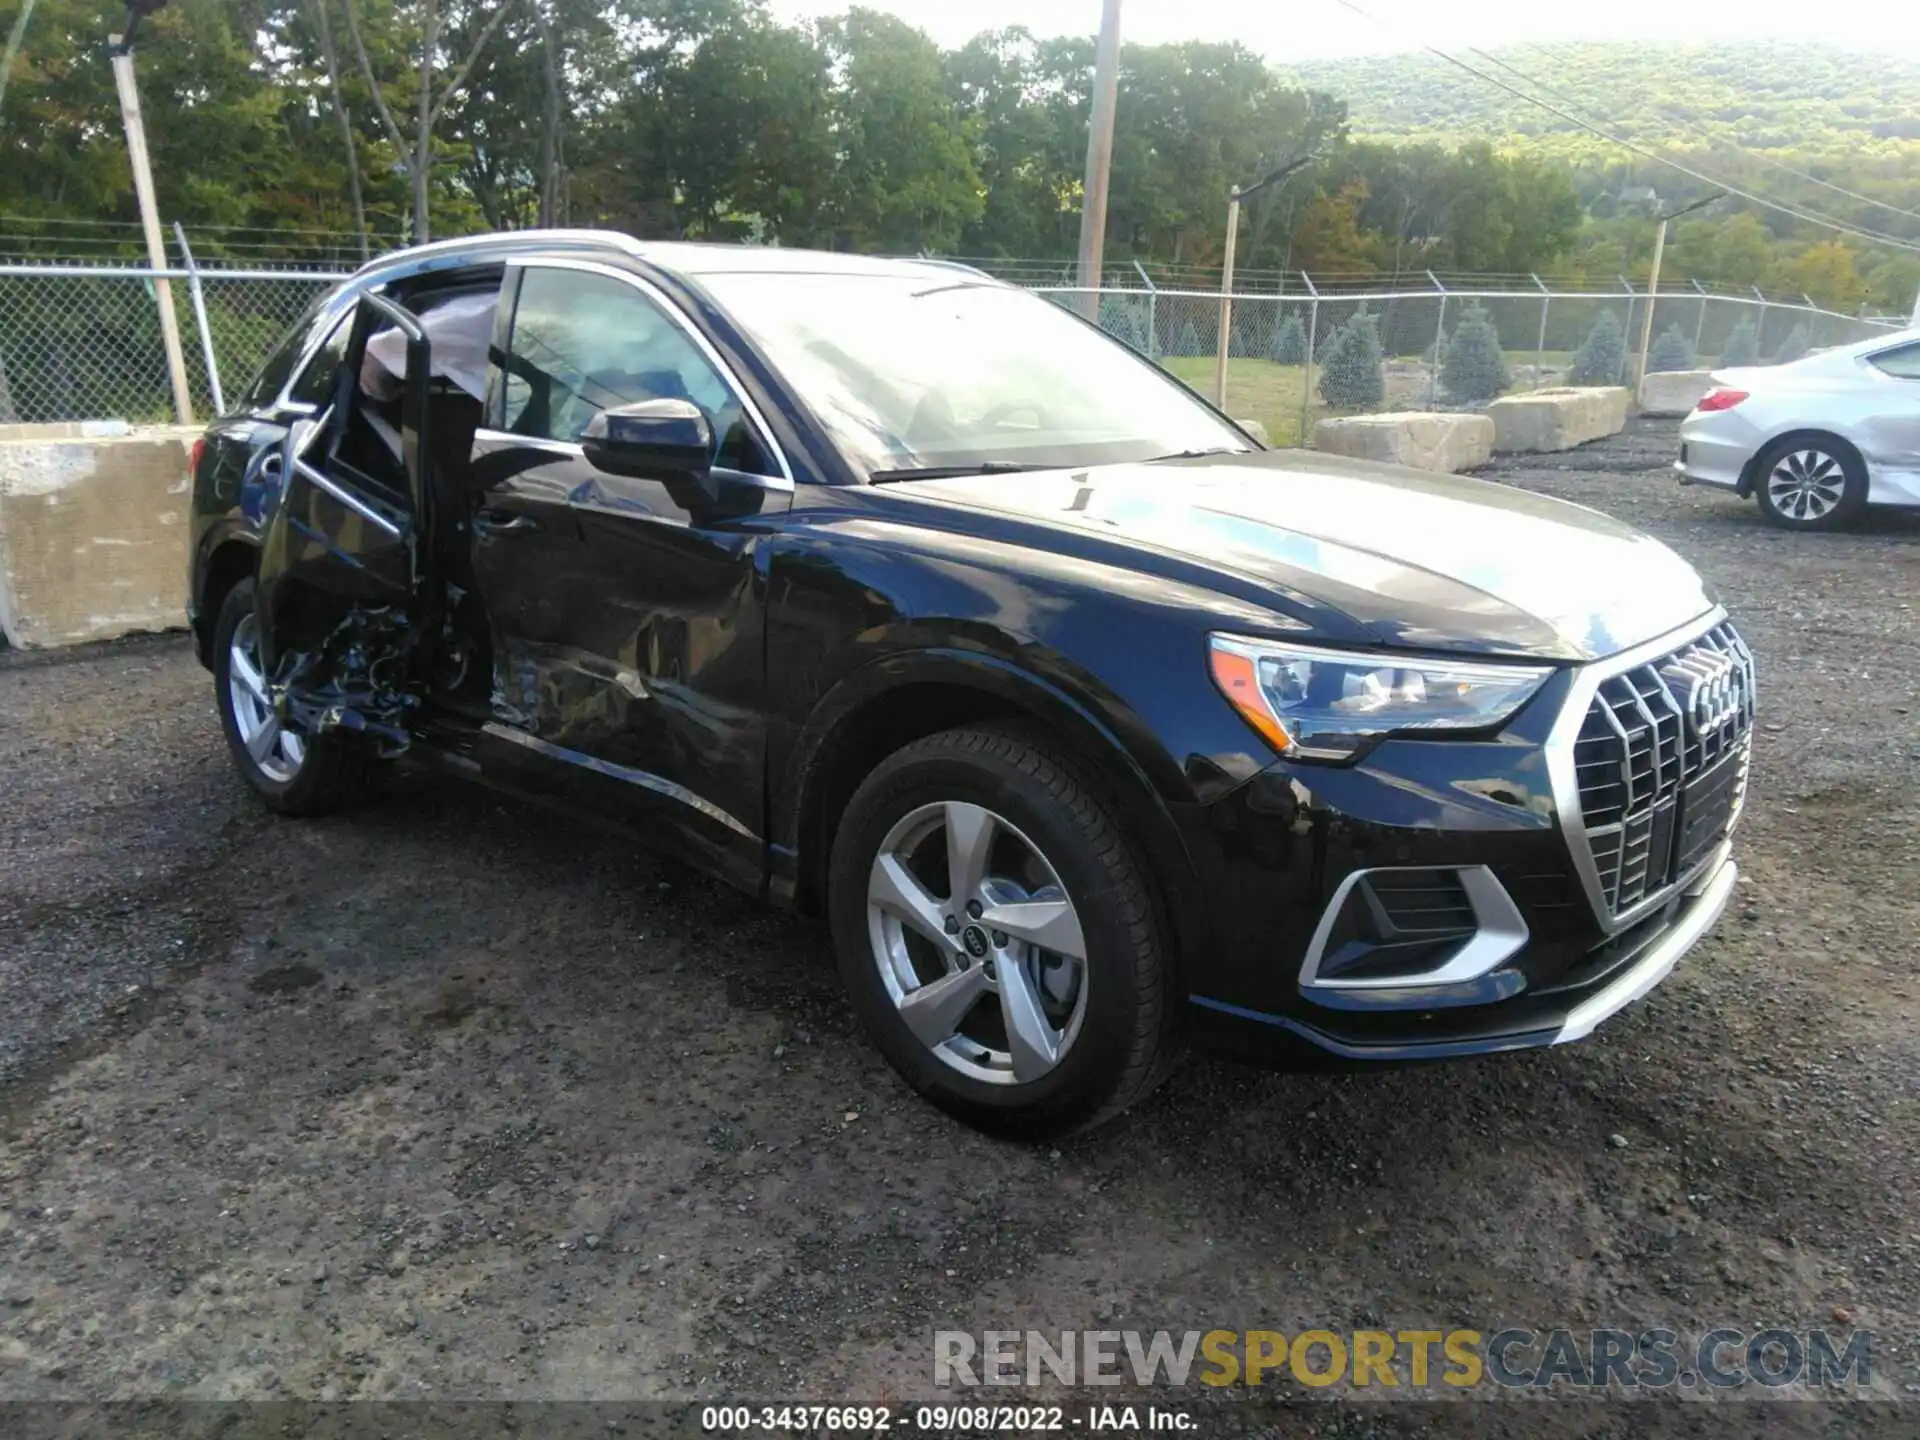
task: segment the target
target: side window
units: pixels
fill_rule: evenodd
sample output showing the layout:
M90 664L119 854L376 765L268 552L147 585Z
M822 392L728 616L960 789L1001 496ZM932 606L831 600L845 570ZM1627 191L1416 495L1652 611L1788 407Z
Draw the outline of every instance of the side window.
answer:
M240 399L244 408L260 408L273 402L284 387L303 348L312 331L317 314L317 307L303 316L268 357L260 370Z
M771 467L732 389L681 326L636 287L610 276L576 270L529 266L521 282L502 387L503 428L517 435L576 442L591 419L602 410L647 399L674 398L693 401L706 413L716 436L716 464L749 473L771 473Z
M324 406L331 397L340 366L344 360L351 333L351 312L339 320L327 338L310 358L288 392L288 398L292 401L319 407Z
M1920 342L1877 354L1871 357L1870 362L1886 374L1901 379L1920 380Z

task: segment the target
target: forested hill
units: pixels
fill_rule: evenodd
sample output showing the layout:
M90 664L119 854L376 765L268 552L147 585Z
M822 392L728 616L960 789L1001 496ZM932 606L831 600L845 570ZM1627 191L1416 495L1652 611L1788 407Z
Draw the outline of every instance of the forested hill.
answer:
M1519 46L1486 52L1507 66L1549 85L1580 112L1643 143L1699 144L1703 128L1711 138L1760 149L1889 157L1920 143L1920 61L1831 46L1758 40L1715 42L1606 42ZM1388 138L1513 140L1522 136L1577 155L1601 143L1552 115L1430 54L1416 53L1284 65L1288 78L1346 99L1355 134ZM1467 62L1524 88L1517 78L1464 51L1455 51Z

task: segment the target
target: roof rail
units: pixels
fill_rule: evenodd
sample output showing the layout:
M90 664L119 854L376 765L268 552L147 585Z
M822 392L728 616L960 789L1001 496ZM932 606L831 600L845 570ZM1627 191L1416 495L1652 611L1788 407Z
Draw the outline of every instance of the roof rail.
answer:
M434 255L476 249L511 248L531 244L551 243L588 244L610 246L637 257L644 253L641 243L629 234L611 230L551 228L490 232L441 240L390 252L365 263L354 274L359 275Z

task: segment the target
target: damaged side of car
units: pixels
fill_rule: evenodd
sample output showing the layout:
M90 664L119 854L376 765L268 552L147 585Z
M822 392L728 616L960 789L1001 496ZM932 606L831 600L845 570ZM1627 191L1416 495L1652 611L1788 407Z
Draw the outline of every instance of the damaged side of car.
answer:
M256 588L261 676L273 723L308 739L350 734L383 759L406 750L428 695L459 687L470 646L448 618L452 611L445 572L444 506L438 503L434 452L435 386L455 387L477 404L484 399L486 345L495 307L493 294L477 293L436 308L432 335L420 316L388 296L367 292L358 301L346 355L324 410L289 427L263 516Z

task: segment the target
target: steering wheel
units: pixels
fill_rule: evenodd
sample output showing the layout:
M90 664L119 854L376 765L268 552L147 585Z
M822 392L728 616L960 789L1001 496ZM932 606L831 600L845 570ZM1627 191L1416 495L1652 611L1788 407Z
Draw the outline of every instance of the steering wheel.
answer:
M990 409L981 416L979 423L982 427L995 427L1009 417L1023 413L1031 415L1035 422L1034 429L1045 429L1049 420L1045 408L1036 401L1026 399L1005 402Z

